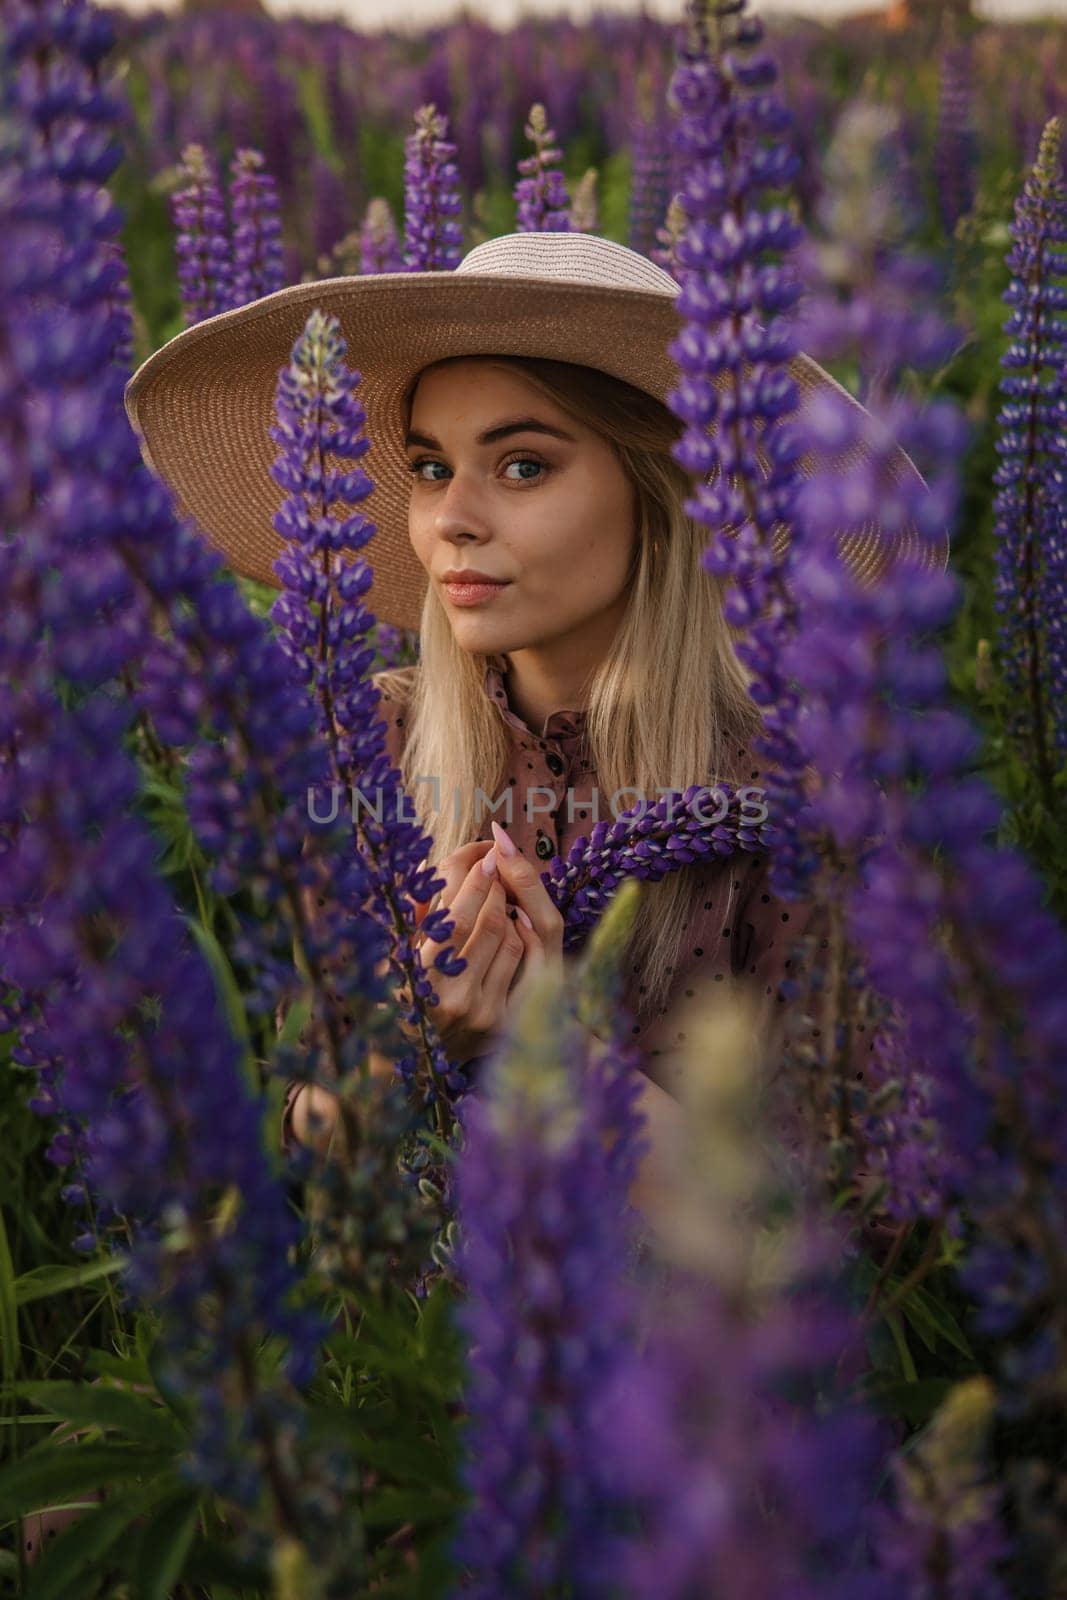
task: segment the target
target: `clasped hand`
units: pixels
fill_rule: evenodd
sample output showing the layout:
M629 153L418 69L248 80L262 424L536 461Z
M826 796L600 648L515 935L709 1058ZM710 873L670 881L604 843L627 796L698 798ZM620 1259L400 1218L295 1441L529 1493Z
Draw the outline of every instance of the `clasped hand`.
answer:
M487 1051L508 1024L535 977L549 968L562 977L564 920L534 867L494 821L494 841L476 840L452 852L434 870L446 882L421 913L419 922L437 906L447 907L454 929L447 939L435 942L422 935L415 952L429 969L436 952L447 944L467 963L463 971L452 977L433 969L428 973L439 1002L427 1010L449 1059L457 1065ZM525 912L529 927L518 913ZM484 870L487 860L494 870Z

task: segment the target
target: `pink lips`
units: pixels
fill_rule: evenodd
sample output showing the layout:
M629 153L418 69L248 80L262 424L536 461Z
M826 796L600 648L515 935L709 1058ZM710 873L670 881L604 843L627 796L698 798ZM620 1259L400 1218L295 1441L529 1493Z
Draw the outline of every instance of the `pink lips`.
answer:
M444 592L453 605L464 606L479 604L491 598L509 585L505 583L479 582L467 582L450 581L444 584Z

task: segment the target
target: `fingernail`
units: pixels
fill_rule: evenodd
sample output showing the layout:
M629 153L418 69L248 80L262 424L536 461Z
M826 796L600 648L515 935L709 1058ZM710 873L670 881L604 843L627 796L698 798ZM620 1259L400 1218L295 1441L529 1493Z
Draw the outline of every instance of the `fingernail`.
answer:
M501 853L507 858L517 854L517 847L514 842L494 819L491 823L493 833Z
M496 870L496 847L494 846L482 859L481 865L483 870L487 876L493 876Z
M532 922L528 915L523 908L519 907L517 911L518 916L526 927L532 930L533 926Z

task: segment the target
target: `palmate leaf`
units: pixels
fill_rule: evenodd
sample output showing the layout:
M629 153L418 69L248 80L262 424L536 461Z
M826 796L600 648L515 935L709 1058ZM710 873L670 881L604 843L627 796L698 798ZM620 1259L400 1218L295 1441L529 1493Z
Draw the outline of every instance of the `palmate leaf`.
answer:
M14 1392L25 1397L57 1418L82 1425L116 1429L128 1440L162 1449L181 1450L186 1442L186 1434L172 1414L165 1410L150 1396L139 1395L127 1387L93 1383L86 1384L47 1380L27 1380L14 1385Z
M100 1577L115 1564L112 1551L134 1522L159 1501L174 1494L179 1485L173 1474L163 1473L149 1483L126 1489L98 1508L86 1511L47 1548L33 1569L25 1593L25 1600L69 1600L72 1595L94 1592Z
M173 1467L173 1451L143 1446L130 1446L115 1442L77 1441L73 1443L50 1438L41 1441L19 1458L0 1468L0 1522L83 1497L85 1493L142 1478L155 1478Z

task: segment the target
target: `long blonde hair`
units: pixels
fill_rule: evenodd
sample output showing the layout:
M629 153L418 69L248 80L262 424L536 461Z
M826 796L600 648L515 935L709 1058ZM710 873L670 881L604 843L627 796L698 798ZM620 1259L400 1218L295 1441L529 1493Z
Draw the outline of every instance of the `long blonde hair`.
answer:
M743 782L738 762L762 722L723 612L723 581L703 568L699 559L709 539L708 529L685 515L682 502L693 491L690 475L669 454L684 425L656 398L597 369L543 358L482 356L473 358L526 379L568 415L593 429L612 446L635 491L637 546L630 577L631 599L611 647L592 679L586 715L587 752L604 799L631 785L654 803L658 786L682 790L691 783ZM431 585L420 618L420 667L392 669L374 675L382 690L407 698L407 738L400 769L413 811L434 842L433 863L479 835L475 790L495 797L506 780L512 742L495 706L484 694L487 657L458 647L444 608ZM689 922L708 886L693 863L645 886L625 959L641 971L649 1009L663 1008ZM437 774L440 810L434 818L432 785L411 786L419 774ZM410 422L414 385L408 390L406 423Z

